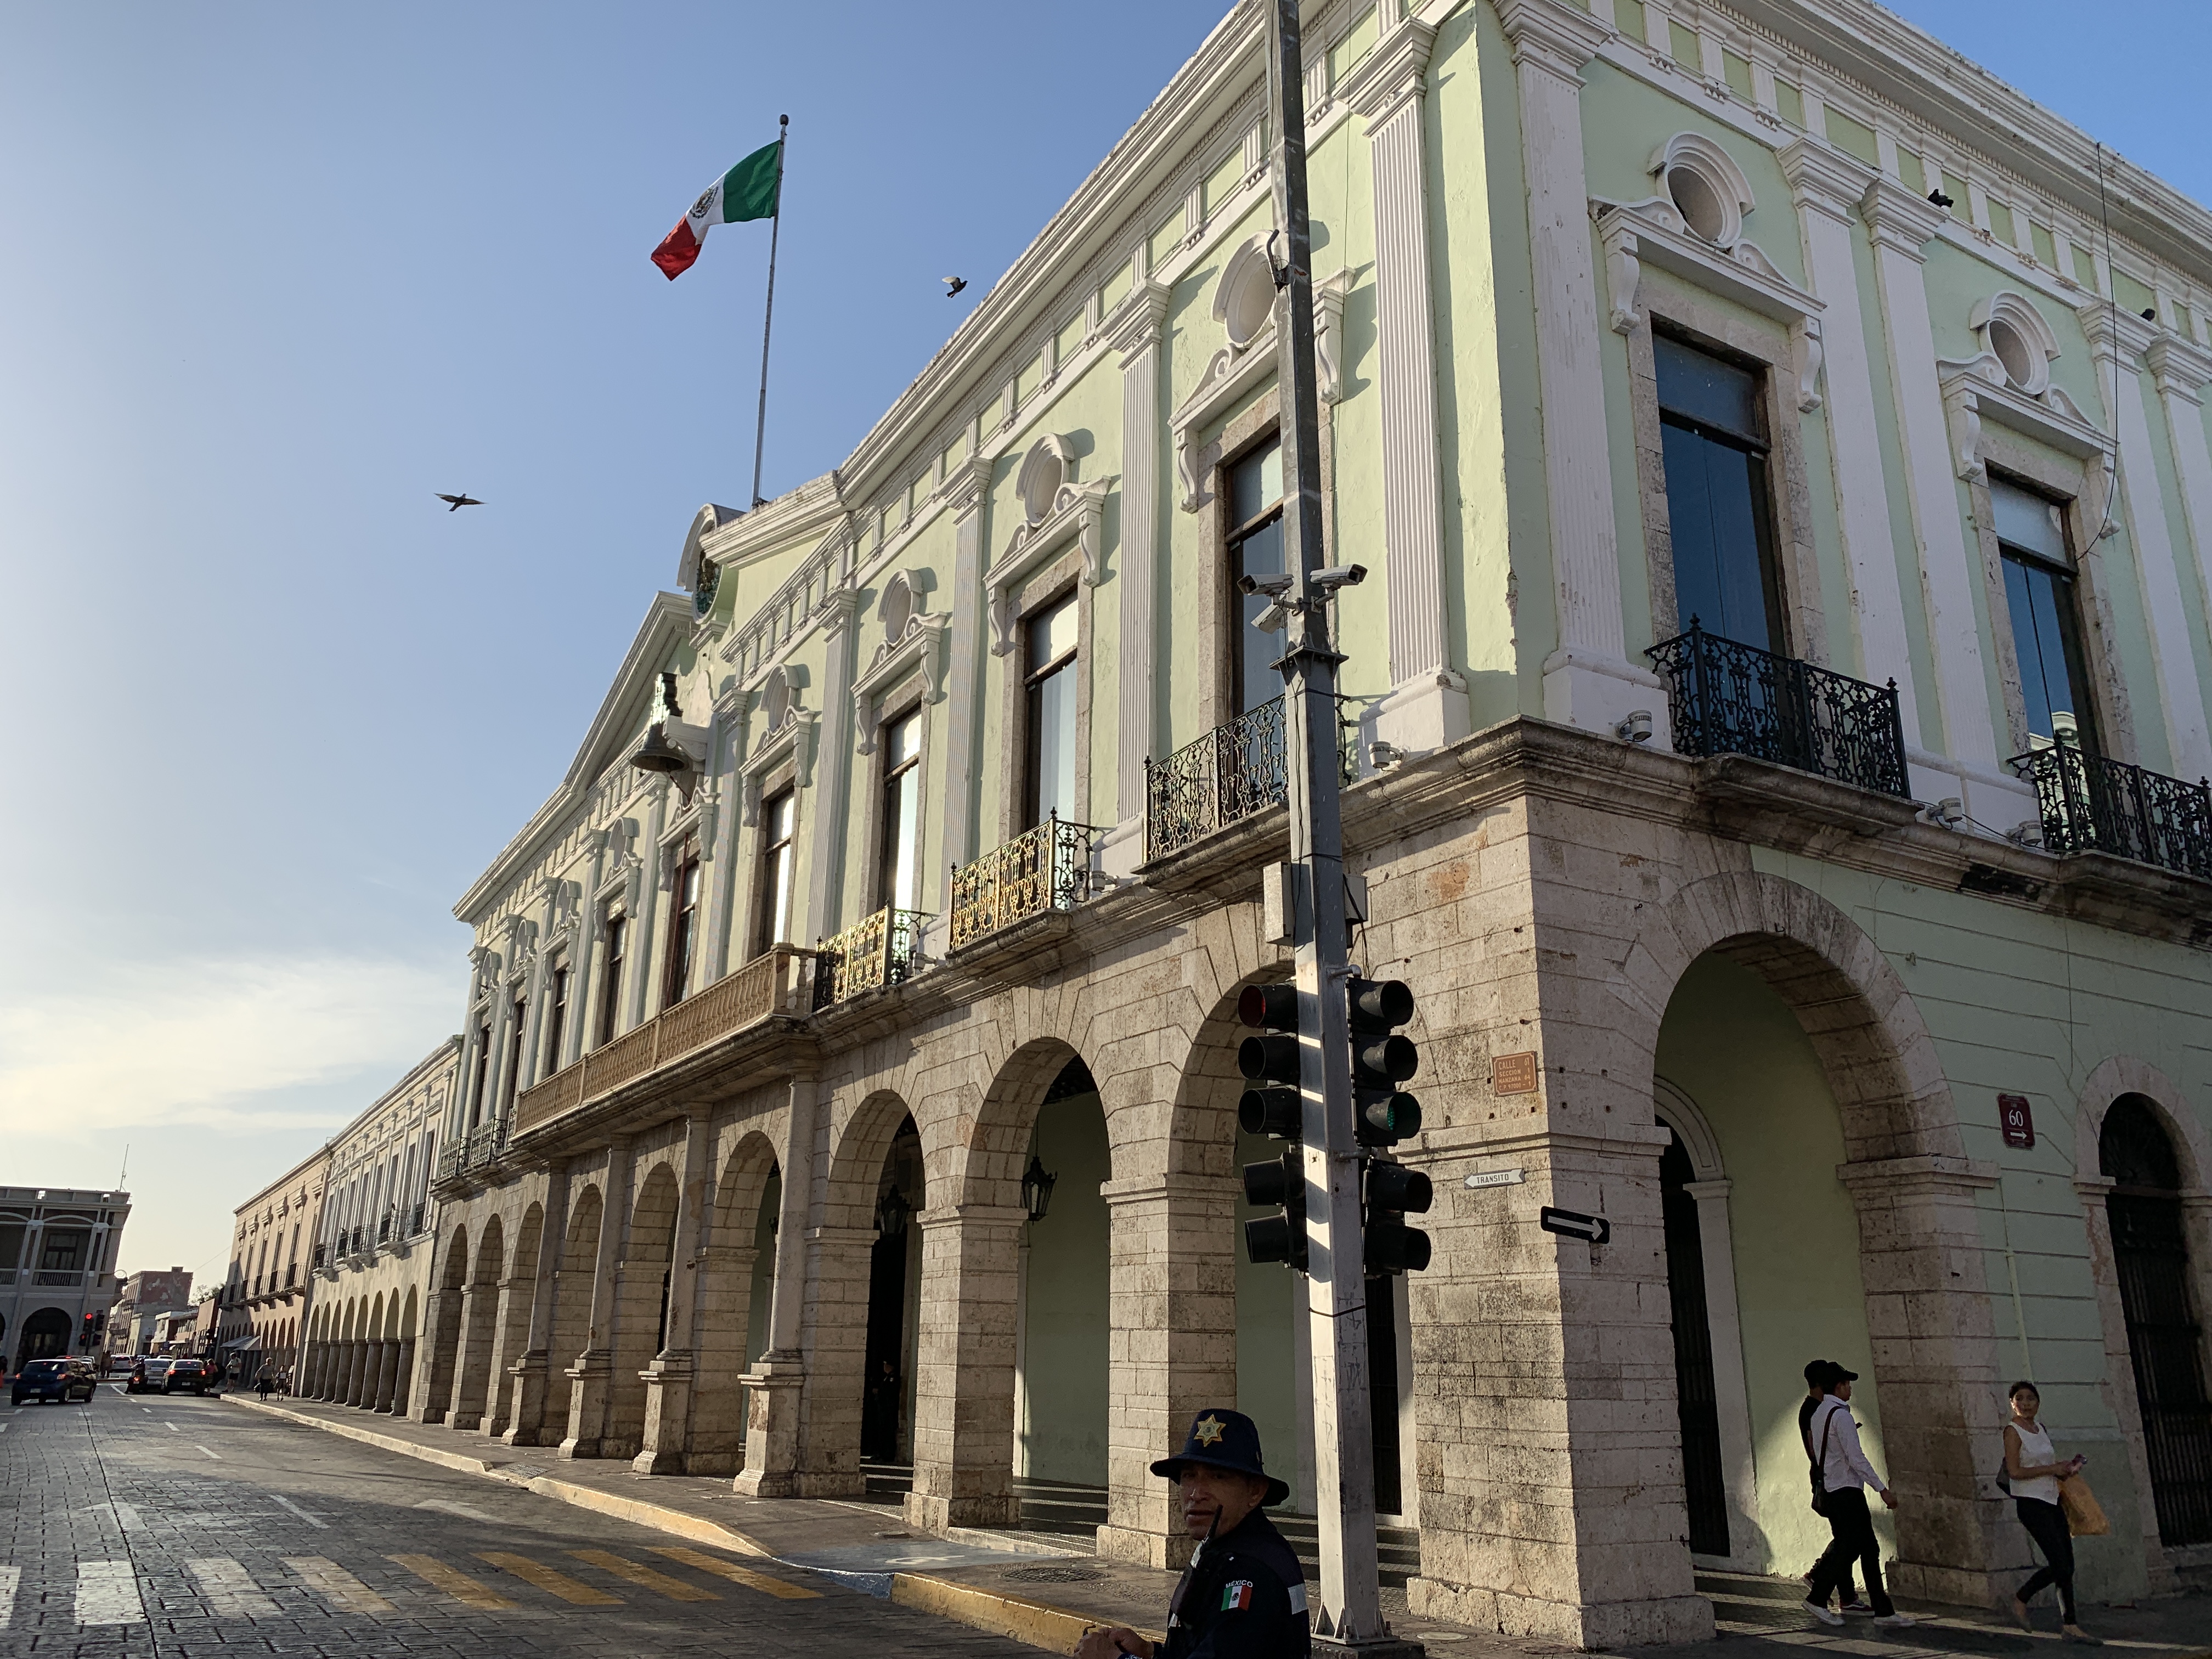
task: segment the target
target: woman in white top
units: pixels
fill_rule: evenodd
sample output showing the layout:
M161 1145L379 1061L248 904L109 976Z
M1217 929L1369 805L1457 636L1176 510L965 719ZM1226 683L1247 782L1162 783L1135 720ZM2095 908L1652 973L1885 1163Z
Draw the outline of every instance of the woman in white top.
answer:
M2095 1640L2079 1626L2074 1590L2074 1562L2069 1531L2060 1502L2060 1480L2077 1473L2087 1462L2081 1455L2059 1462L2049 1435L2039 1421L2039 1393L2031 1382L2015 1382L2009 1392L2012 1418L2004 1429L2005 1464L2017 1515L2049 1564L2025 1582L2015 1594L2012 1611L2015 1622L2024 1629L2032 1629L2027 1604L2047 1585L2055 1583L2058 1589L2063 1636L2070 1641L2095 1644Z

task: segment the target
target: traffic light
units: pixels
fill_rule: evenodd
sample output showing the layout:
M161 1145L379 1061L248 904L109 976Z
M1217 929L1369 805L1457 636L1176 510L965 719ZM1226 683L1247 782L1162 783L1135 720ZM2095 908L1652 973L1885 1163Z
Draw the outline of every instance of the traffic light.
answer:
M1352 1049L1356 1139L1364 1146L1389 1146L1420 1131L1421 1114L1418 1099L1398 1087L1418 1070L1419 1056L1414 1042L1395 1030L1413 1019L1415 1000L1404 981L1371 981L1354 977L1346 984L1347 1017Z
M1402 1164L1377 1158L1367 1160L1364 1183L1364 1265L1370 1275L1425 1271L1430 1264L1432 1246L1427 1234L1406 1224L1405 1215L1426 1213L1433 1202L1433 1186L1427 1175Z
M1245 1222L1247 1255L1255 1264L1276 1261L1304 1272L1308 1261L1304 1161L1300 1145L1304 1131L1296 987L1286 984L1249 986L1238 997L1238 1015L1243 1023L1269 1034L1246 1038L1239 1047L1239 1069L1249 1085L1239 1104L1238 1121L1244 1132L1287 1142L1286 1149L1278 1158L1244 1166L1243 1178L1247 1202L1258 1208L1279 1207L1279 1213L1257 1216Z

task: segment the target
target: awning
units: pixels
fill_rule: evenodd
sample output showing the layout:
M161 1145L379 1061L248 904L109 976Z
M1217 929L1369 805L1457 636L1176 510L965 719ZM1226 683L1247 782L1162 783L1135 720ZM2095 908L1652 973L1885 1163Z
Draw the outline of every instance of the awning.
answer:
M226 1350L258 1347L258 1334L256 1333L220 1346Z

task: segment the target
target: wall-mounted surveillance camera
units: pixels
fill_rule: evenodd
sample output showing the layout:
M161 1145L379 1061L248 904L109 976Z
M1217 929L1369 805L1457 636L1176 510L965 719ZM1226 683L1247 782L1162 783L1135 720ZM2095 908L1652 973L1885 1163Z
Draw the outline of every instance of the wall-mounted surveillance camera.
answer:
M1288 592L1291 580L1288 575L1261 577L1247 574L1240 577L1237 585L1239 591L1247 595L1265 594L1272 598L1278 598Z

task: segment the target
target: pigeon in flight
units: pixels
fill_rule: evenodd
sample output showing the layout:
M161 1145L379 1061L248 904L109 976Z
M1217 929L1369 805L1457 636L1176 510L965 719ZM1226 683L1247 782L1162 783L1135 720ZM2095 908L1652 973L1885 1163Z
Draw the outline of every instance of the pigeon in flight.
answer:
M438 492L435 498L449 503L449 513L457 511L462 507L484 504L482 501L469 496L465 493L457 495Z
M947 286L946 297L951 298L962 292L968 284L965 278L958 276L951 276L940 278Z

